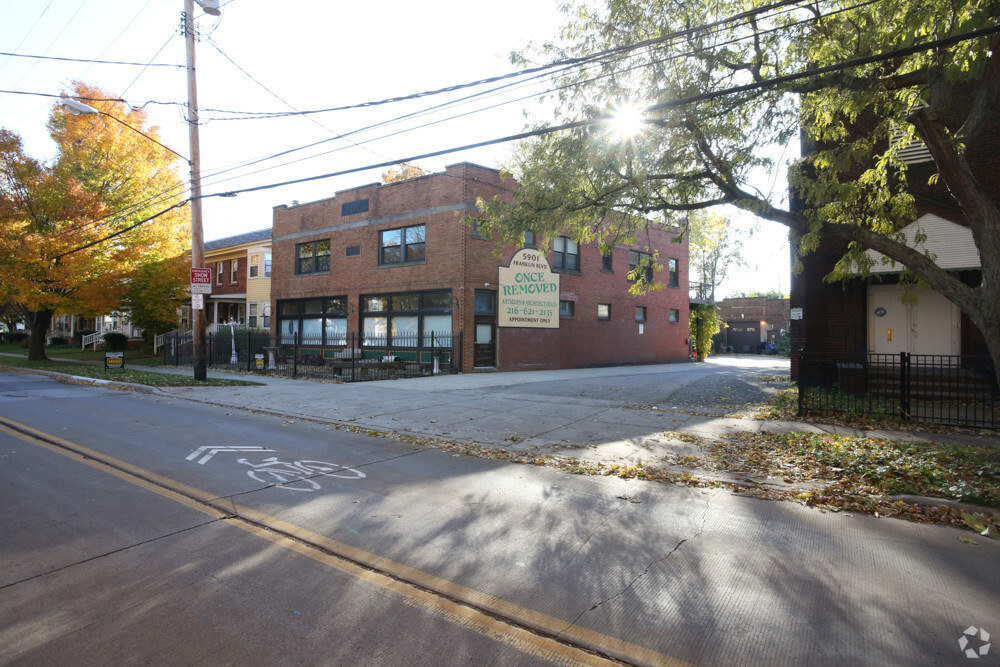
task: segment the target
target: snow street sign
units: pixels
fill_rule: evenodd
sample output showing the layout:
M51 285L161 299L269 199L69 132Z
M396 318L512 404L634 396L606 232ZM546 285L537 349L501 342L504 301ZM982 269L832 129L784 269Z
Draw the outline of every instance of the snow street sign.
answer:
M191 268L190 287L191 294L212 294L212 271L208 268Z

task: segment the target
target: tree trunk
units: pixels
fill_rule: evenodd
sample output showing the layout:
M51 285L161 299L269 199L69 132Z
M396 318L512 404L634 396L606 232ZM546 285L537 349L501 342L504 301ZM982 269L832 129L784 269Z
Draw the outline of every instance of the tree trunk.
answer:
M28 359L37 361L48 360L45 350L46 333L51 323L54 310L33 311L29 315L30 336L29 345Z
M980 331L983 336L993 364L994 377L998 387L1000 387L1000 294L983 291L977 304L979 307L975 314L968 313L971 321Z

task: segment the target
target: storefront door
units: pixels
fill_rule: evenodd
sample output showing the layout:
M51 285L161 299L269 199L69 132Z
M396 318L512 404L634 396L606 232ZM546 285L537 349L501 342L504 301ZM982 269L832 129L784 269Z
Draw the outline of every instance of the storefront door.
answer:
M474 351L474 366L478 368L491 368L496 366L495 348L496 330L496 323L495 318L476 316Z

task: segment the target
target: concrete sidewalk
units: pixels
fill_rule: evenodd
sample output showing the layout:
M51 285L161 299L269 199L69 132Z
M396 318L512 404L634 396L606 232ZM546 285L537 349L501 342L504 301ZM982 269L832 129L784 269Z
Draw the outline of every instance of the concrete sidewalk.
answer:
M729 399L720 395L725 388L753 382L775 392L787 385L781 382L760 382L789 375L788 359L747 355L714 357L701 364L687 363L641 366L450 375L353 383L335 383L268 375L209 371L209 377L246 379L261 383L257 386L177 387L135 388L165 398L183 399L301 419L518 451L622 464L657 464L702 452L696 441L738 432L798 432L930 442L1000 446L1000 438L969 433L942 434L913 431L864 430L842 426L795 421L758 421L741 408L739 401L725 409L704 407ZM149 367L141 370L184 375L192 374L191 368Z
M652 463L700 453L696 438L713 438L733 432L805 432L959 444L1000 445L998 438L971 434L941 434L893 431L867 431L846 427L791 421L758 421L746 415L728 416L722 410L676 405L666 399L685 394L688 388L737 383L788 375L788 360L770 357L730 356L709 359L705 364L680 364L504 373L484 373L342 384L254 375L263 387L169 387L156 390L162 395L297 418L533 453L568 456L614 463ZM234 377L228 374L212 372L211 377ZM784 383L772 383L776 392ZM741 412L738 405L728 415Z

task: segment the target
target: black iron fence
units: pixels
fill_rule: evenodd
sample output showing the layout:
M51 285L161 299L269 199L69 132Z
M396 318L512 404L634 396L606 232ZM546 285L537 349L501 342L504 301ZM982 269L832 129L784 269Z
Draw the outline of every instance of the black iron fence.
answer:
M458 373L462 371L462 333L396 334L392 336L345 334L313 338L304 337L300 334L272 336L269 332L244 329L206 334L206 362L210 368L236 370L350 382ZM164 343L164 363L170 365L191 365L193 361L193 334L188 332L167 334Z
M987 357L956 355L868 354L853 358L814 354L803 351L799 353L798 387L799 391L799 413L830 411L889 417L942 424L993 429L1000 428L1000 398L992 361Z

